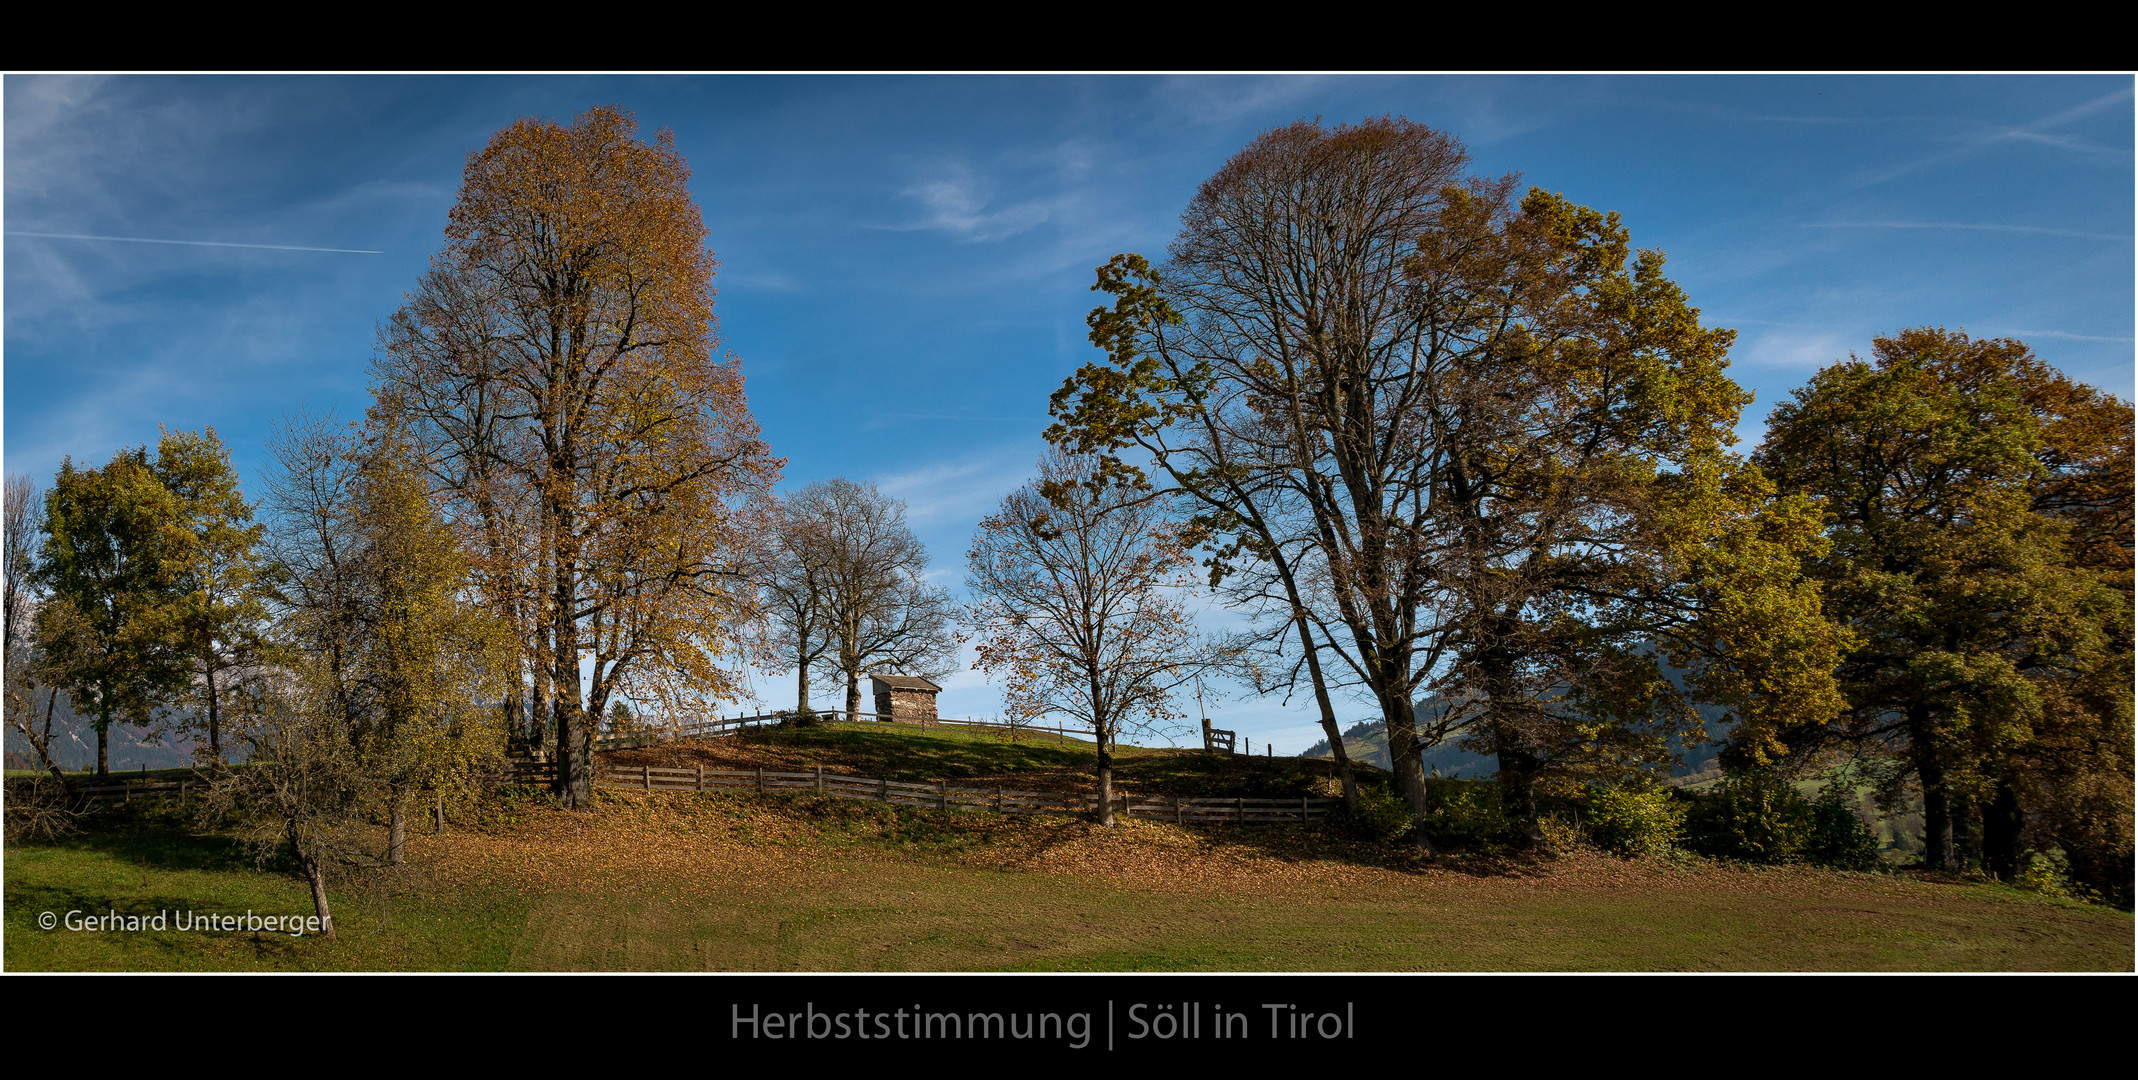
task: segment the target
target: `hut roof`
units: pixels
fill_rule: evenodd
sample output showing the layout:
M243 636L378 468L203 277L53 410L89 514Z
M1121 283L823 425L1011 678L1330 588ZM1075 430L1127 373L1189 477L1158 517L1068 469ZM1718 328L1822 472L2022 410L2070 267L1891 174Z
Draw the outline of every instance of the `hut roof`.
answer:
M931 692L939 692L941 687L924 678L909 676L872 674L870 678L886 687L896 690L923 690Z

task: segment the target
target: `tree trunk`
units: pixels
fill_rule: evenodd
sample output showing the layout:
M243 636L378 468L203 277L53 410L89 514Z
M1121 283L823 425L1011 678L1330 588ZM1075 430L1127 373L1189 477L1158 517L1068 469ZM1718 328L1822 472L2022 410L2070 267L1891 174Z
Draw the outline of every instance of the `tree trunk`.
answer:
M1973 800L1955 792L1950 798L1950 814L1953 849L1952 869L1958 873L1979 867L1982 854L1981 836L1977 824L1977 805Z
M1414 707L1405 694L1394 698L1385 697L1381 703L1392 768L1399 792L1411 809L1413 820L1413 843L1430 856L1438 856L1439 851L1428 833L1429 795L1422 759L1422 750L1416 732Z
M507 753L522 751L530 747L526 727L521 717L525 707L525 688L517 680L517 671L510 691L502 702L502 724L507 736ZM537 742L533 748L540 748Z
M335 938L333 922L324 884L323 868L318 858L305 851L300 841L296 820L287 820L287 831L292 853L307 880L321 925L321 937L331 940Z
M96 776L101 780L108 776L108 743L109 717L101 714L96 722L97 748Z
M1341 775L1343 806L1347 814L1356 814L1358 807L1357 787L1354 767L1344 743L1337 719L1325 683L1309 628L1304 616L1296 616L1294 622L1299 634L1322 726L1330 744L1332 756Z
M810 690L808 674L809 663L805 658L798 662L797 681L797 712L805 712L810 711ZM806 636L803 644L806 648Z
M215 680L215 671L211 660L205 675L205 679L207 694L208 732L211 756L211 761L219 766L223 759L219 733L219 695Z
M32 738L31 742L42 758L46 767L59 782L63 795L71 804L73 793L72 786L65 773L57 764L50 752L51 729L56 703L57 687L48 688L48 701L42 739ZM26 730L31 725L25 725Z
M858 686L858 673L851 669L846 672L847 677L846 698L846 717L849 721L858 719L860 696Z
M1503 808L1513 811L1518 827L1518 836L1524 845L1537 846L1543 839L1536 796L1536 782L1542 763L1536 756L1522 749L1511 737L1502 740L1496 756Z
M1097 771L1098 824L1104 827L1111 827L1115 824L1113 815L1111 774L1112 760L1112 739L1105 733L1100 731L1097 746Z
M585 716L581 695L577 625L574 616L573 560L560 552L555 559L550 634L552 694L551 709L557 732L557 793L567 808L578 809L590 806L593 740L591 728L599 719ZM570 535L561 510L557 512L556 534L561 537Z
M1999 782L1992 801L1983 808L1983 862L1985 871L2000 881L2012 881L2022 869L2024 814L2016 791L2009 782Z
M1909 709L1907 725L1924 807L1925 850L1923 856L1923 869L1935 871L1950 871L1957 868L1952 822L1952 800L1942 763L1935 751L1928 710L1920 706Z
M404 786L396 786L391 793L389 831L386 860L389 866L402 866L405 860L404 849L406 837L406 824L408 805L408 792Z
M555 738L551 706L551 681L547 649L538 645L528 719L531 744L536 751L554 754Z
M437 794L434 806L434 835L443 835L446 831L446 819L442 791Z

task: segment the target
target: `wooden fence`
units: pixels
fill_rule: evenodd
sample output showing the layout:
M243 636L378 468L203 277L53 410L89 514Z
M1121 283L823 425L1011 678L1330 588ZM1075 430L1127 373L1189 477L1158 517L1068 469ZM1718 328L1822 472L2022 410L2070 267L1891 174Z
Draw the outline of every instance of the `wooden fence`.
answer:
M953 786L949 781L914 783L825 772L820 766L810 772L603 765L595 768L594 783L603 787L652 793L678 791L736 791L762 793L810 791L839 797L935 810L990 810L1000 813L1086 815L1098 811L1097 794L1023 791L1000 787ZM1116 812L1125 816L1190 824L1298 824L1323 819L1339 801L1331 798L1201 798L1116 794Z
M611 735L595 739L595 748L605 750L645 746L678 739L723 737L751 729L778 726L784 718L776 713L730 718L718 718L622 735ZM816 714L819 723L898 723L919 726L957 727L1054 734L1065 739L1092 740L1093 733L1083 729L1070 730L1064 725L1019 725L966 718L897 719L870 712L823 711Z

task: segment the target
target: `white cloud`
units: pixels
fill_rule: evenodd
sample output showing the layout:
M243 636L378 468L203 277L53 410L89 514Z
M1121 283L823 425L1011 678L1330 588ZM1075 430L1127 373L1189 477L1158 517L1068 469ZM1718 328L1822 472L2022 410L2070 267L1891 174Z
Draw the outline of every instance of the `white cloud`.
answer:
M959 163L946 167L943 174L904 189L900 195L920 201L927 212L922 220L894 227L900 230L938 230L951 233L969 242L997 241L1019 234L1049 220L1054 212L1046 200L1033 199L991 209L988 188L966 165Z

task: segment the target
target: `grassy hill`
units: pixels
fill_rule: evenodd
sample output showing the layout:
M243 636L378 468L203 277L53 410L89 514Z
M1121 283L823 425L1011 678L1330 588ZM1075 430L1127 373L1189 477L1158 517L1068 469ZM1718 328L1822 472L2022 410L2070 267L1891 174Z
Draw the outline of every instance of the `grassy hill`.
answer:
M1092 743L1045 733L891 724L832 724L803 728L766 728L730 737L600 752L602 762L627 766L795 769L824 768L868 777L912 782L946 780L1040 791L1090 791L1095 786L1096 752ZM1276 797L1335 794L1332 763L1303 759L1219 755L1198 749L1123 747L1116 749L1113 782L1129 793L1191 797Z

